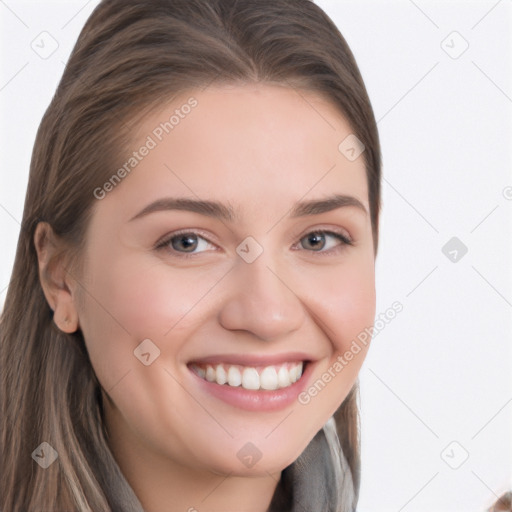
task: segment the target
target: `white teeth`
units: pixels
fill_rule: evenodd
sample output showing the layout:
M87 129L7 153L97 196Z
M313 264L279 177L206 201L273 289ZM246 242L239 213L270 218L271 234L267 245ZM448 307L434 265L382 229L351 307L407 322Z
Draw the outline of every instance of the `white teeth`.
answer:
M278 376L278 383L281 388L289 386L291 384L289 371L286 370L286 368L282 367L279 369Z
M238 368L234 366L230 366L228 372L228 381L229 385L233 387L237 387L241 385L242 383L242 377L240 372Z
M242 374L242 388L249 390L258 390L260 387L260 380L257 369L248 367L250 368L245 368Z
M205 369L197 366L195 368L197 373L201 378L205 379L206 377L206 373Z
M278 375L276 369L271 366L265 368L262 372L260 376L260 388L267 390L274 390L278 388Z
M232 387L242 387L248 390L273 390L285 388L291 385L301 378L303 367L303 362L297 363L284 363L279 365L260 368L260 371L253 367L245 367L238 365L234 365L218 364L214 366L210 365L201 366L194 364L192 368L198 376L210 382L215 382L220 385L228 385Z
M216 368L216 380L217 384L222 385L226 383L227 381L227 375L223 367L219 364Z
M294 365L290 370L290 379L292 383L296 382L300 377L302 373L302 365Z
M215 381L216 376L215 371L211 366L207 366L206 371L206 380L211 382Z

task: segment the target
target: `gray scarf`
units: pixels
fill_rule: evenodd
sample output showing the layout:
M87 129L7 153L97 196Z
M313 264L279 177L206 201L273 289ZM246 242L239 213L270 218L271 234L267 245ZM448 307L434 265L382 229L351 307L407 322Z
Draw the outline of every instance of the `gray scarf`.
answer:
M341 449L335 427L334 419L332 417L326 424L315 436L297 460L283 470L280 481L275 492L268 512L355 512L355 495L351 472L346 459Z

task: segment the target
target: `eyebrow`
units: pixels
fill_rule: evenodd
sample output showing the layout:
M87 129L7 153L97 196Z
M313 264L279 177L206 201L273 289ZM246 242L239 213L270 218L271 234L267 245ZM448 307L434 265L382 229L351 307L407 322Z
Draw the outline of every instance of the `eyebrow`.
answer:
M184 198L161 198L149 204L133 217L130 220L130 222L155 212L174 210L188 211L230 222L236 221L237 217L232 207L216 201L204 200L200 200ZM361 211L366 215L368 214L366 207L355 197L347 195L336 194L325 198L298 202L292 207L290 214L291 218L320 214L344 207L354 207Z

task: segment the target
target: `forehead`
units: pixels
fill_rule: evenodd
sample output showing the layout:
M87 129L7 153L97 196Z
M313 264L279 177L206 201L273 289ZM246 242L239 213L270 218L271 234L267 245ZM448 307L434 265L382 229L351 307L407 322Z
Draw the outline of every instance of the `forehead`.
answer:
M211 86L203 90L191 90L156 108L140 122L131 139L130 149L125 156L124 165L131 159L126 178L110 195L123 203L125 209L130 211L161 195L223 199L241 210L257 209L261 212L286 202L317 197L335 192L354 195L368 208L366 176L363 155L353 161L340 148L340 144L353 134L350 125L334 105L317 94L279 85L248 84Z

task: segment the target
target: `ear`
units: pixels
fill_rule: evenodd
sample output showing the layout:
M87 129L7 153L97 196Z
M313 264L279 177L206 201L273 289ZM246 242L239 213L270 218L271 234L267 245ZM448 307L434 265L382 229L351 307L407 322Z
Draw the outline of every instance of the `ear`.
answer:
M37 254L39 271L39 277L44 294L50 307L54 312L54 322L60 330L66 333L73 333L79 328L78 315L75 303L76 282L67 270L65 265L66 261L63 244L54 233L50 225L45 222L39 222L35 229L34 242Z

